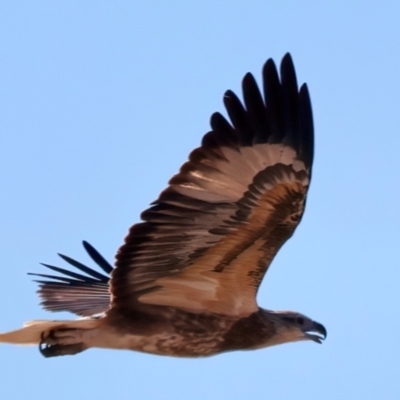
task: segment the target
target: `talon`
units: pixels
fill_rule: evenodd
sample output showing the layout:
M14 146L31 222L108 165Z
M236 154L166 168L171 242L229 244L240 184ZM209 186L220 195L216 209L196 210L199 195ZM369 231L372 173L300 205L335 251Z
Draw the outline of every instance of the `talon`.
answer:
M40 340L38 348L39 348L39 352L44 356L46 357L45 353L45 349L49 346L44 342L45 338L44 332L42 332L41 335L41 340ZM44 348L42 347L43 345L45 346Z
M70 355L74 355L83 351L87 348L81 343L77 344L69 345L48 345L44 348L39 350L44 357L46 358L59 356Z
M46 337L44 332L41 333L41 339L38 347L41 354L46 358L65 355L73 355L79 353L83 351L87 348L83 343L79 343L67 345L57 344L50 344L47 342L49 340L55 342L55 338L54 331L50 331Z

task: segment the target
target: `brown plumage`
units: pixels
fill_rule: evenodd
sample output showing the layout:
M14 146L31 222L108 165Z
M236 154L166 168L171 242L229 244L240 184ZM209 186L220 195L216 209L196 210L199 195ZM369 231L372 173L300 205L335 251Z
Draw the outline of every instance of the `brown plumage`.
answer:
M230 122L217 112L211 116L211 130L203 138L201 146L191 153L188 160L150 208L142 213L142 222L132 226L123 246L118 251L114 269L90 244L83 242L87 252L106 274L101 274L68 257L59 255L81 273L43 264L61 275L32 274L41 277L39 291L44 309L52 311L69 311L89 319L73 321L36 321L19 330L0 335L0 341L14 343L39 343L42 354L46 357L77 353L91 347L120 348L173 356L206 356L230 350L259 348L292 341L309 339L319 342L326 337L326 330L322 325L298 313L269 311L259 308L256 301L257 290L273 258L298 225L303 214L310 180L313 156L313 122L309 95L305 83L299 90L291 57L288 53L282 60L279 77L274 62L269 59L263 67L263 96L253 76L247 73L242 81L244 104L230 91L225 92L224 101Z

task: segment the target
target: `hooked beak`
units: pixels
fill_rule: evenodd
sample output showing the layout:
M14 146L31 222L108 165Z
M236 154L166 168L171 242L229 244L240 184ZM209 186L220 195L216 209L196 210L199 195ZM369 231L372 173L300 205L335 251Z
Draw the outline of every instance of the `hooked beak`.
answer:
M323 340L325 340L327 336L327 332L325 327L321 324L314 321L312 326L310 330L309 328L305 333L306 338L314 341L321 344Z

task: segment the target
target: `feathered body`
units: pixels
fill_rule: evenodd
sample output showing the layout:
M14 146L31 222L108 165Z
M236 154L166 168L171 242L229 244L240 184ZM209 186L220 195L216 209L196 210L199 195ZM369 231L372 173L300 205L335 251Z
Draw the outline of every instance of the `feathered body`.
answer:
M225 93L224 100L230 122L217 112L211 116L211 131L204 136L201 146L191 153L188 160L150 208L141 214L142 222L132 226L123 246L118 251L114 269L89 243L83 243L89 254L105 273L100 273L66 256L60 255L80 273L44 264L61 275L33 274L41 277L39 292L44 308L53 311L66 310L88 318L76 321L35 322L17 331L0 335L0 341L16 343L41 343L41 353L46 356L74 354L91 347L120 348L172 356L205 356L232 350L259 348L292 341L309 339L319 342L327 335L322 325L298 313L269 311L259 308L256 301L257 290L273 258L298 225L303 214L310 180L313 156L313 125L310 98L305 84L299 90L291 57L287 54L281 62L280 79L273 60L268 60L263 69L262 95L252 75L248 73L243 80L244 105L231 90Z

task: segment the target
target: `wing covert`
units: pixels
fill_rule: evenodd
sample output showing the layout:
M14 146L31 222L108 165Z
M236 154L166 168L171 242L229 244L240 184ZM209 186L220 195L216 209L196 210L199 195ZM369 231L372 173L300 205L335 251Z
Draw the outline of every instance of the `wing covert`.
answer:
M291 58L288 53L281 62L280 79L273 60L268 60L263 69L263 96L251 74L246 74L242 82L244 105L232 91L225 92L224 101L230 123L219 112L211 116L211 131L204 136L201 146L191 153L188 160L150 208L141 214L143 222L133 225L117 255L116 267L111 279L112 308L130 309L146 304L178 307L197 312L205 311L233 315L246 315L258 309L255 298L260 283L271 261L284 242L292 235L302 216L310 180L313 155L313 127L311 105L306 84L298 90L296 76Z

